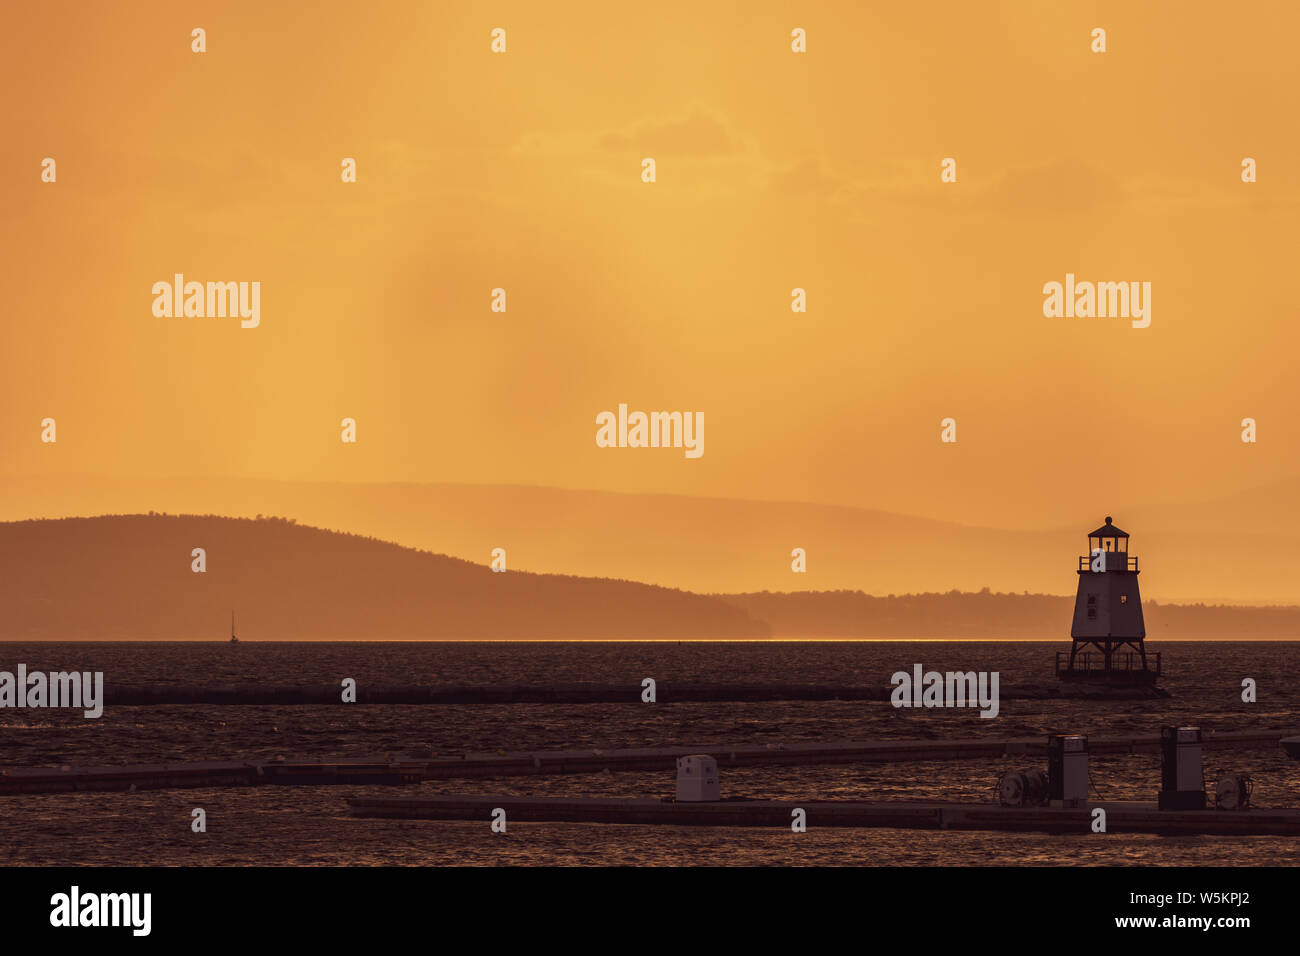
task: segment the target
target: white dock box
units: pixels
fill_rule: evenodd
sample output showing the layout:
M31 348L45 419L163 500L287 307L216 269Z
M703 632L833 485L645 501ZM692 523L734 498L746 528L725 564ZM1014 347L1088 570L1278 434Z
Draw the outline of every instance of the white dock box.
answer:
M1161 810L1199 810L1207 807L1203 776L1202 751L1202 735L1199 728L1167 726L1161 730L1162 760L1161 782L1162 787L1158 794L1158 805Z
M1060 807L1078 807L1087 805L1090 778L1088 768L1088 738L1083 735L1065 735L1055 734L1048 737L1048 749L1049 805Z
M1176 789L1180 791L1204 790L1201 734L1198 728L1178 728L1176 745L1178 754L1176 778Z
M690 755L677 758L676 801L683 802L720 801L720 788L715 757L706 755Z

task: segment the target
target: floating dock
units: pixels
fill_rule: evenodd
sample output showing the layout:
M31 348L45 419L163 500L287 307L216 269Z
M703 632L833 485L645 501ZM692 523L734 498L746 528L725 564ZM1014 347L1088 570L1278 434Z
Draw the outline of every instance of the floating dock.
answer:
M287 761L263 762L205 762L167 765L133 765L113 767L81 767L0 769L0 796L92 791L119 791L200 788L222 786L288 785L297 786L357 784L413 785L424 779L423 763L387 762L373 760Z
M352 815L361 818L476 821L486 826L497 808L505 809L507 822L561 822L688 826L791 827L795 809L804 810L807 827L924 829L929 830L981 830L1090 835L1099 840L1116 833L1146 833L1164 835L1300 835L1300 810L1159 811L1154 804L1102 802L1084 808L1004 807L993 805L889 802L726 800L714 802L683 802L649 799L440 795L421 798L349 799ZM1106 809L1106 834L1092 834L1094 807Z
M624 703L642 705L640 678L620 684L472 685L357 685L356 704L448 705L541 703L558 704ZM179 684L105 684L104 706L141 706L179 704L235 705L343 705L341 685L291 685L263 684L215 685ZM845 685L784 683L688 683L661 680L656 686L656 703L697 702L705 703L761 701L888 701L896 688L888 685ZM1170 696L1164 690L1150 686L1123 687L1055 682L1003 684L998 695L1001 701L1021 699L1152 699Z
M518 776L629 770L672 770L678 757L693 754L709 754L716 758L719 768L776 765L816 765L981 759L1028 755L1045 756L1047 752L1046 736L1027 738L981 738L951 739L723 744L694 744L675 747L481 753L436 756L426 761L427 778ZM1202 744L1208 750L1245 749L1275 745L1295 732L1290 729L1206 732ZM1159 735L1089 736L1089 752L1094 753L1158 753L1162 744Z
M1046 755L1046 737L1025 738L970 738L962 740L884 740L853 742L802 742L759 744L694 744L670 747L597 750L530 751L375 757L349 760L307 760L239 761L108 767L0 768L0 796L17 794L267 785L415 784L428 779L506 777L613 771L671 771L680 756L703 753L714 756L720 768L785 765L820 765L975 759ZM1206 732L1201 740L1207 751L1272 747L1298 732L1294 729ZM1161 748L1159 735L1089 737L1090 753L1156 753Z

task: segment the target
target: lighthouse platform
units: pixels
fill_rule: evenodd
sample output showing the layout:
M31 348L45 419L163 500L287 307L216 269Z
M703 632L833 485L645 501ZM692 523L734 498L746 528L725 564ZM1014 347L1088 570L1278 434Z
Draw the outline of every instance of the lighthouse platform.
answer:
M1056 676L1063 681L1113 687L1137 687L1154 685L1161 674L1161 652L1147 653L1144 660L1136 653L1113 654L1109 669L1101 655L1088 652L1077 654L1072 663L1070 652L1058 651L1056 655Z

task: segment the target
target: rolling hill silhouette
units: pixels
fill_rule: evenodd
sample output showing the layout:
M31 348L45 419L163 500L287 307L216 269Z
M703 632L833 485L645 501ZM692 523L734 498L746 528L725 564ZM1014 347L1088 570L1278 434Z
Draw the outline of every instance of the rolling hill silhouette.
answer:
M372 539L301 526L284 519L243 519L202 516L132 515L0 523L0 605L4 608L0 639L226 639L231 610L236 608L242 640L551 639L755 638L768 636L768 630L737 608L714 598L627 581L508 571L496 574L486 566ZM191 570L193 548L206 549L206 573Z

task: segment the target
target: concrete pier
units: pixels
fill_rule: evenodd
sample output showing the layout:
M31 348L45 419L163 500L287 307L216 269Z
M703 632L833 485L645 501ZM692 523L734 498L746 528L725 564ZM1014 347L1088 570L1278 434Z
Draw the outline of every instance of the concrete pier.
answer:
M530 685L357 685L357 703L423 705L541 703L591 704L598 703L642 704L640 677L618 684L585 683ZM105 706L139 706L177 704L240 705L343 705L341 686L260 684L218 685L175 684L106 684L104 690ZM887 685L844 685L781 683L693 683L662 681L656 685L656 702L825 701L888 701L895 688ZM1167 693L1156 687L1116 687L1058 682L1002 684L999 695L1001 700L1032 699L1091 699L1124 700L1168 697Z
M507 752L434 756L426 762L427 778L519 776L627 770L672 770L678 757L702 752L716 757L719 766L819 765L975 759L1025 755L1046 756L1046 736L1029 738L986 738L746 744L693 744L674 747L595 750ZM1202 745L1208 750L1219 750L1274 746L1292 730L1206 732ZM1159 753L1159 735L1089 737L1090 753Z
M0 796L26 794L95 791L116 791L199 788L221 786L378 784L398 785L415 784L424 779L423 764L369 760L317 761L286 761L263 762L206 762L166 765L133 765L113 767L18 768L0 770Z
M352 760L295 760L218 762L110 767L0 769L0 796L24 793L257 785L408 784L427 779L503 777L641 770L672 772L679 756L701 753L714 755L720 768L783 765L820 765L997 758L1007 756L1046 757L1046 737L1025 738L969 738L962 740L895 740L750 744L695 744L655 748L438 754L426 756L386 756ZM1297 733L1292 729L1205 733L1202 744L1207 751L1278 746L1281 740ZM1156 753L1160 748L1159 735L1089 737L1090 753Z
M1099 840L1118 833L1146 833L1164 835L1300 835L1300 810L1188 811L1158 811L1154 804L1105 802L1078 809L1037 807L1013 808L994 805L890 802L727 800L703 803L675 803L670 800L602 798L442 795L429 797L349 800L353 817L416 820L454 820L478 822L486 828L496 807L505 809L507 822L566 822L690 826L790 827L795 809L804 809L809 830L821 827L980 830L1077 834ZM1106 810L1106 834L1092 834L1092 809L1099 806Z

